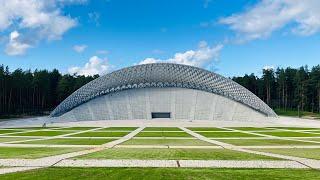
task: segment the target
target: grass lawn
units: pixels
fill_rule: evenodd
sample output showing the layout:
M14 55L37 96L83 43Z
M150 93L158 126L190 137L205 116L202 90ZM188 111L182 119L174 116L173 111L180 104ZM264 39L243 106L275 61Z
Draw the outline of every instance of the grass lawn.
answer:
M59 130L76 130L79 131L77 130L81 131L88 130L96 128L99 128L97 127L70 127L66 128L58 129Z
M227 127L229 128L237 130L248 131L254 131L265 130L269 130L271 129L256 127Z
M230 130L220 129L222 128L208 127L186 127L190 130L195 131L228 131Z
M273 128L280 129L295 130L320 130L319 128L311 128L297 127L271 127Z
M20 133L12 134L10 135L19 136L56 136L70 133L72 132L64 131L48 131L45 130L41 131L36 131L30 132Z
M211 146L215 144L207 143L207 142L196 139L131 139L121 144L124 145L160 145L179 146Z
M183 131L179 128L175 127L146 127L146 128L142 130L144 131Z
M0 143L8 142L12 141L16 141L25 140L32 139L34 138L20 137L22 138L18 137L0 137Z
M275 145L273 146L290 145L318 145L320 144L313 143L289 140L270 139L217 139L217 141L219 141L235 145L240 146L270 146Z
M320 137L320 134L314 134L299 132L281 131L283 132L257 132L260 134L264 134L273 136L282 137Z
M0 135L2 134L9 133L20 132L22 131L17 130L3 129L4 130L0 130Z
M132 131L138 128L136 127L109 127L107 128L101 129L98 131Z
M274 110L278 115L285 116L298 117L299 115L297 110L290 110L278 109L278 108ZM309 117L317 119L320 119L320 115L319 113L315 113L306 111L300 111L300 116L303 117Z
M93 139L84 138L86 139L71 138L73 139L65 138L56 138L58 139L41 140L35 141L30 141L22 143L24 144L46 144L63 145L99 145L116 140L116 139Z
M29 159L45 157L55 155L82 150L84 149L82 148L55 148L39 147L35 148L21 147L0 147L0 158L5 158L3 159L12 158L22 158Z
M46 168L8 174L0 175L0 179L5 180L20 179L25 180L48 179L54 179L75 180L82 179L86 180L115 179L115 180L122 179L136 179L147 180L151 179L155 180L162 179L178 180L193 179L220 179L224 180L237 179L254 179L259 180L280 179L301 180L318 179L320 175L320 171L309 169L236 169L234 168L230 169L222 168L218 169L208 168L64 168L52 167L50 168Z
M320 149L307 149L309 148L303 149L295 149L289 148L291 149L255 149L255 150L263 152L267 152L279 154L293 156L307 158L315 159L320 160Z
M317 133L320 135L320 130L315 130L317 131L314 130L312 131L304 131L304 132Z
M216 137L261 137L256 135L250 134L239 132L196 132L199 134L203 135L203 136L211 138Z
M138 137L192 137L192 136L185 132L162 132L164 131L160 132L145 132L143 131L139 133L135 136Z
M101 151L81 156L76 158L85 159L143 159L164 160L162 159L169 160L249 160L266 159L271 160L269 159L275 160L276 158L265 156L235 151L224 149L164 149L141 149L131 148L133 149L127 148L115 148L111 149L108 149Z
M86 132L78 134L71 135L71 137L122 137L128 134L130 132L118 132L106 131L102 131L94 132L96 131L92 131L90 132Z
M319 138L315 137L317 138L300 138L302 139L298 138L301 140L313 141L320 142L320 136ZM319 145L320 145L320 144L319 143Z

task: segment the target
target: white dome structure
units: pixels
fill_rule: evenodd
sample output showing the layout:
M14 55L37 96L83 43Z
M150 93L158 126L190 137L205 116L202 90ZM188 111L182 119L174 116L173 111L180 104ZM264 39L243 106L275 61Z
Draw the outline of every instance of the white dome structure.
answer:
M100 77L90 82L77 90L56 107L50 116L58 120L64 121L123 120L139 119L143 120L159 118L168 118L174 120L206 120L213 121L217 120L230 121L260 121L265 118L278 116L273 110L259 98L245 88L230 79L209 71L195 67L184 65L165 63L155 63L128 67Z

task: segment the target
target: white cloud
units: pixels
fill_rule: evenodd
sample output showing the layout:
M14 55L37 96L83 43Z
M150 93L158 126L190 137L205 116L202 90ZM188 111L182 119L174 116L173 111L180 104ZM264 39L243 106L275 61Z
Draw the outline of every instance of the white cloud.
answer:
M89 46L85 45L75 45L74 47L73 45L73 50L77 52L77 53L81 53Z
M22 30L24 39L29 39L29 43L35 43L39 41L44 39L51 40L56 40L61 39L62 35L72 28L77 25L77 20L72 18L68 15L64 15L61 9L62 6L76 3L77 4L86 2L86 0L0 0L0 5L1 9L0 14L0 31L3 31L13 29Z
M99 58L98 56L94 56L89 59L89 61L83 66L85 67L80 67L74 66L76 67L70 67L67 71L71 74L83 75L88 76L92 76L97 74L102 75L107 73L110 71L111 67L106 59Z
M242 13L232 15L228 17L220 19L219 23L229 25L231 29L237 32L239 37L243 41L247 41L257 39L261 39L265 38L269 36L275 31L285 27L291 28L291 31L295 34L306 36L314 34L320 31L320 0L303 0L299 1L291 0L262 0L254 6Z
M8 55L14 56L15 55L21 55L25 54L26 50L32 47L32 46L26 43L21 42L21 39L18 37L20 36L19 32L15 31L14 31L10 33L9 41L7 45L6 46L5 53Z
M203 67L211 63L219 57L219 53L223 47L222 43L213 47L209 47L205 41L201 41L197 50L189 50L182 53L177 53L171 58L167 59L163 59L147 58L140 62L139 64L144 64L162 62L173 63L182 64L200 67Z

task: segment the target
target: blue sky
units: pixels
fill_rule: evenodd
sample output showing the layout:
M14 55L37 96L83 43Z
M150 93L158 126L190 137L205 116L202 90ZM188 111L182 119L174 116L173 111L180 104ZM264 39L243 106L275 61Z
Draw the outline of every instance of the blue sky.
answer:
M222 75L229 76L243 75L249 73L261 74L262 68L271 67L298 67L304 65L314 66L320 63L320 52L320 2L316 0L292 1L280 0L276 2L269 0L240 0L234 1L218 0L93 0L0 0L0 7L6 11L0 12L0 63L8 66L12 69L18 68L29 69L51 69L56 68L65 73L75 73L87 75L96 73L104 74L113 70L140 63L161 62L169 62L187 64L213 70Z

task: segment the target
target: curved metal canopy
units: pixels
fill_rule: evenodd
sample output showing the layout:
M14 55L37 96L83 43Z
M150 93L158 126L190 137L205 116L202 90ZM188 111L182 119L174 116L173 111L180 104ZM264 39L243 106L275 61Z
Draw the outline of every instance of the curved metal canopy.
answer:
M277 115L271 108L255 95L242 86L231 80L215 73L206 70L191 66L167 63L155 63L151 64L139 65L121 69L100 77L86 84L73 93L54 109L50 116L55 117L59 116L88 101L100 96L124 90L130 89L154 87L162 88L163 87L177 87L193 89L214 93L228 98L241 103L268 116L276 117Z

